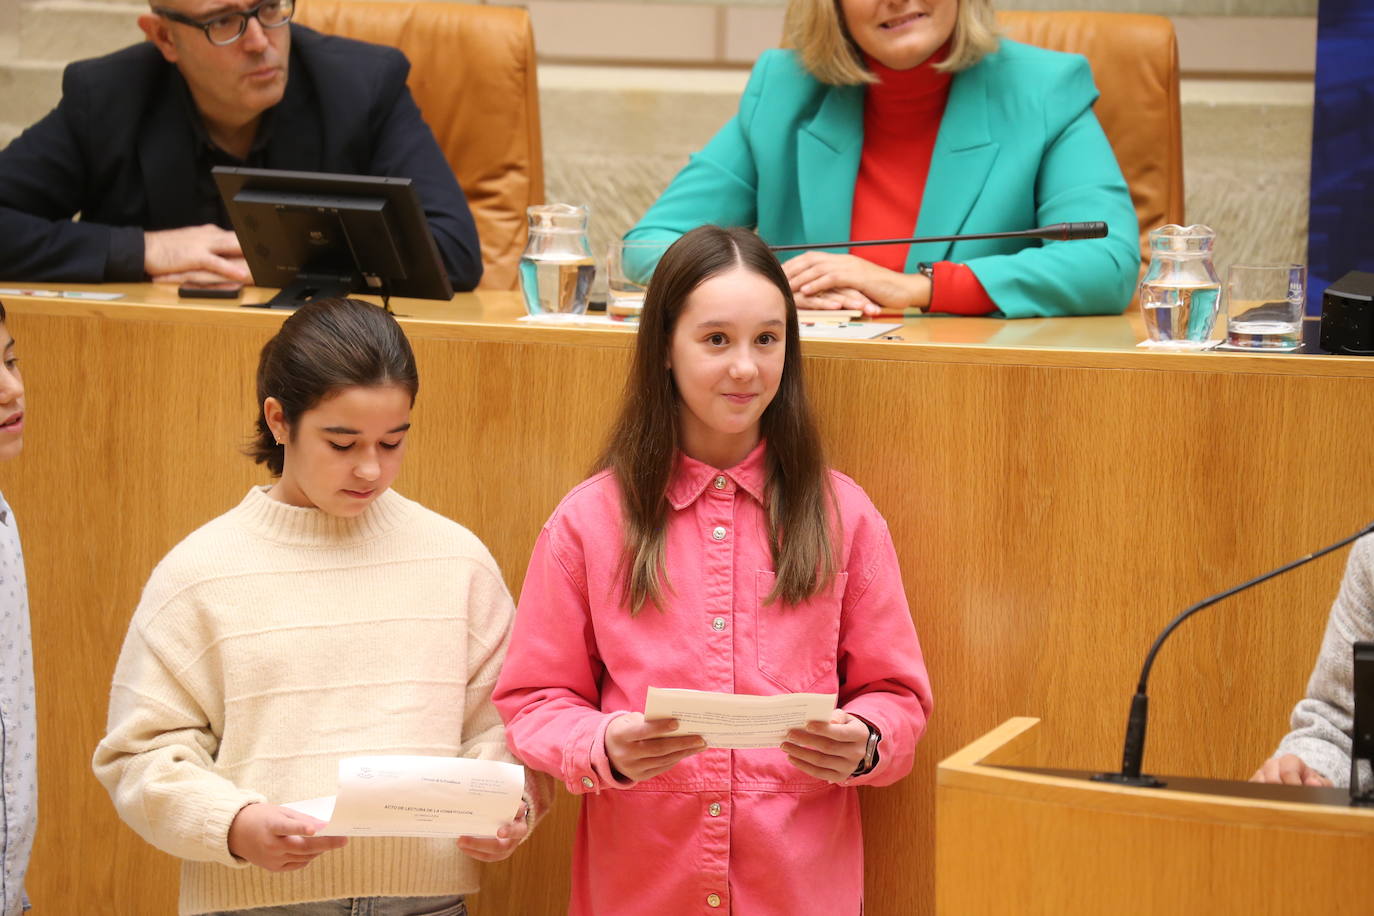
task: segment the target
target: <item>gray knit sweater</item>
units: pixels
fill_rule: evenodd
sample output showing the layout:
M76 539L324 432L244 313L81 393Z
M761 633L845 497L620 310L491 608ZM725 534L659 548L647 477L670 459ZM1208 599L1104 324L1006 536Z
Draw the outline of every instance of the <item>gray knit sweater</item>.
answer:
M1296 704L1291 716L1291 730L1282 740L1274 755L1294 754L1338 786L1349 785L1353 699L1352 643L1359 641L1374 641L1374 534L1358 540L1351 551L1338 596L1331 610L1320 652L1308 684L1306 696ZM1367 766L1362 766L1361 787L1370 785L1370 773Z

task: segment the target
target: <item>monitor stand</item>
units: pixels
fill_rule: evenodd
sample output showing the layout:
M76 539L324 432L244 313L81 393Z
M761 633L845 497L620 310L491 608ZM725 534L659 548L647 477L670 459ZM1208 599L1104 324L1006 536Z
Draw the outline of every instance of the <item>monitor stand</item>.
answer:
M332 274L308 274L302 273L290 284L282 289L271 299L264 303L249 304L250 307L291 310L307 302L319 299L348 297L353 288L351 277Z

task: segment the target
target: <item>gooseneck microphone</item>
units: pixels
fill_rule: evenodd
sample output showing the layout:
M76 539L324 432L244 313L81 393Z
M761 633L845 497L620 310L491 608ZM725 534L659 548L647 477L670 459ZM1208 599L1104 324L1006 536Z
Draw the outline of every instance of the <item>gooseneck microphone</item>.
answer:
M1150 788L1164 787L1164 783L1152 776L1141 774L1148 713L1147 681L1155 658L1165 640L1182 622L1197 612L1236 594L1332 552L1374 531L1374 522L1357 532L1331 545L1222 592L1209 597L1188 608L1171 621L1155 640L1144 662L1137 687L1131 702L1124 742L1121 771L1095 774L1093 780Z
M1032 229L989 233L859 241L847 241L817 244L769 245L773 252L892 245L1013 238L1035 238L1058 241L1102 238L1107 235L1107 224L1101 221L1059 223Z

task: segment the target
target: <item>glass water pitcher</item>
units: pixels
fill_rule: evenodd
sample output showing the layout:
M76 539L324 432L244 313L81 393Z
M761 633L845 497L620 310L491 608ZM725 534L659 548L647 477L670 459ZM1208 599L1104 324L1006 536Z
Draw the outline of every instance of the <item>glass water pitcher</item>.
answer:
M588 295L595 273L595 261L591 254L588 232L589 213L587 207L556 203L531 206L527 209L528 239L519 266L520 282L528 314L535 315L557 313L581 314L586 310Z
M1210 227L1200 224L1185 226L1169 224L1149 232L1151 259L1147 272L1140 285L1139 299L1148 335L1155 340L1205 341L1209 339L1220 305L1220 280L1211 260L1216 234Z

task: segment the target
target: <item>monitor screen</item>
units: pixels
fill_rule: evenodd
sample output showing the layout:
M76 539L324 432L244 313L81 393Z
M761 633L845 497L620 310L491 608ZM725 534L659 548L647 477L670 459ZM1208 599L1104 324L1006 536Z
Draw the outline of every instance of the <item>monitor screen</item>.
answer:
M256 285L283 288L270 305L289 305L310 299L361 293L447 300L453 296L453 290L410 179L226 167L213 168L213 173Z

